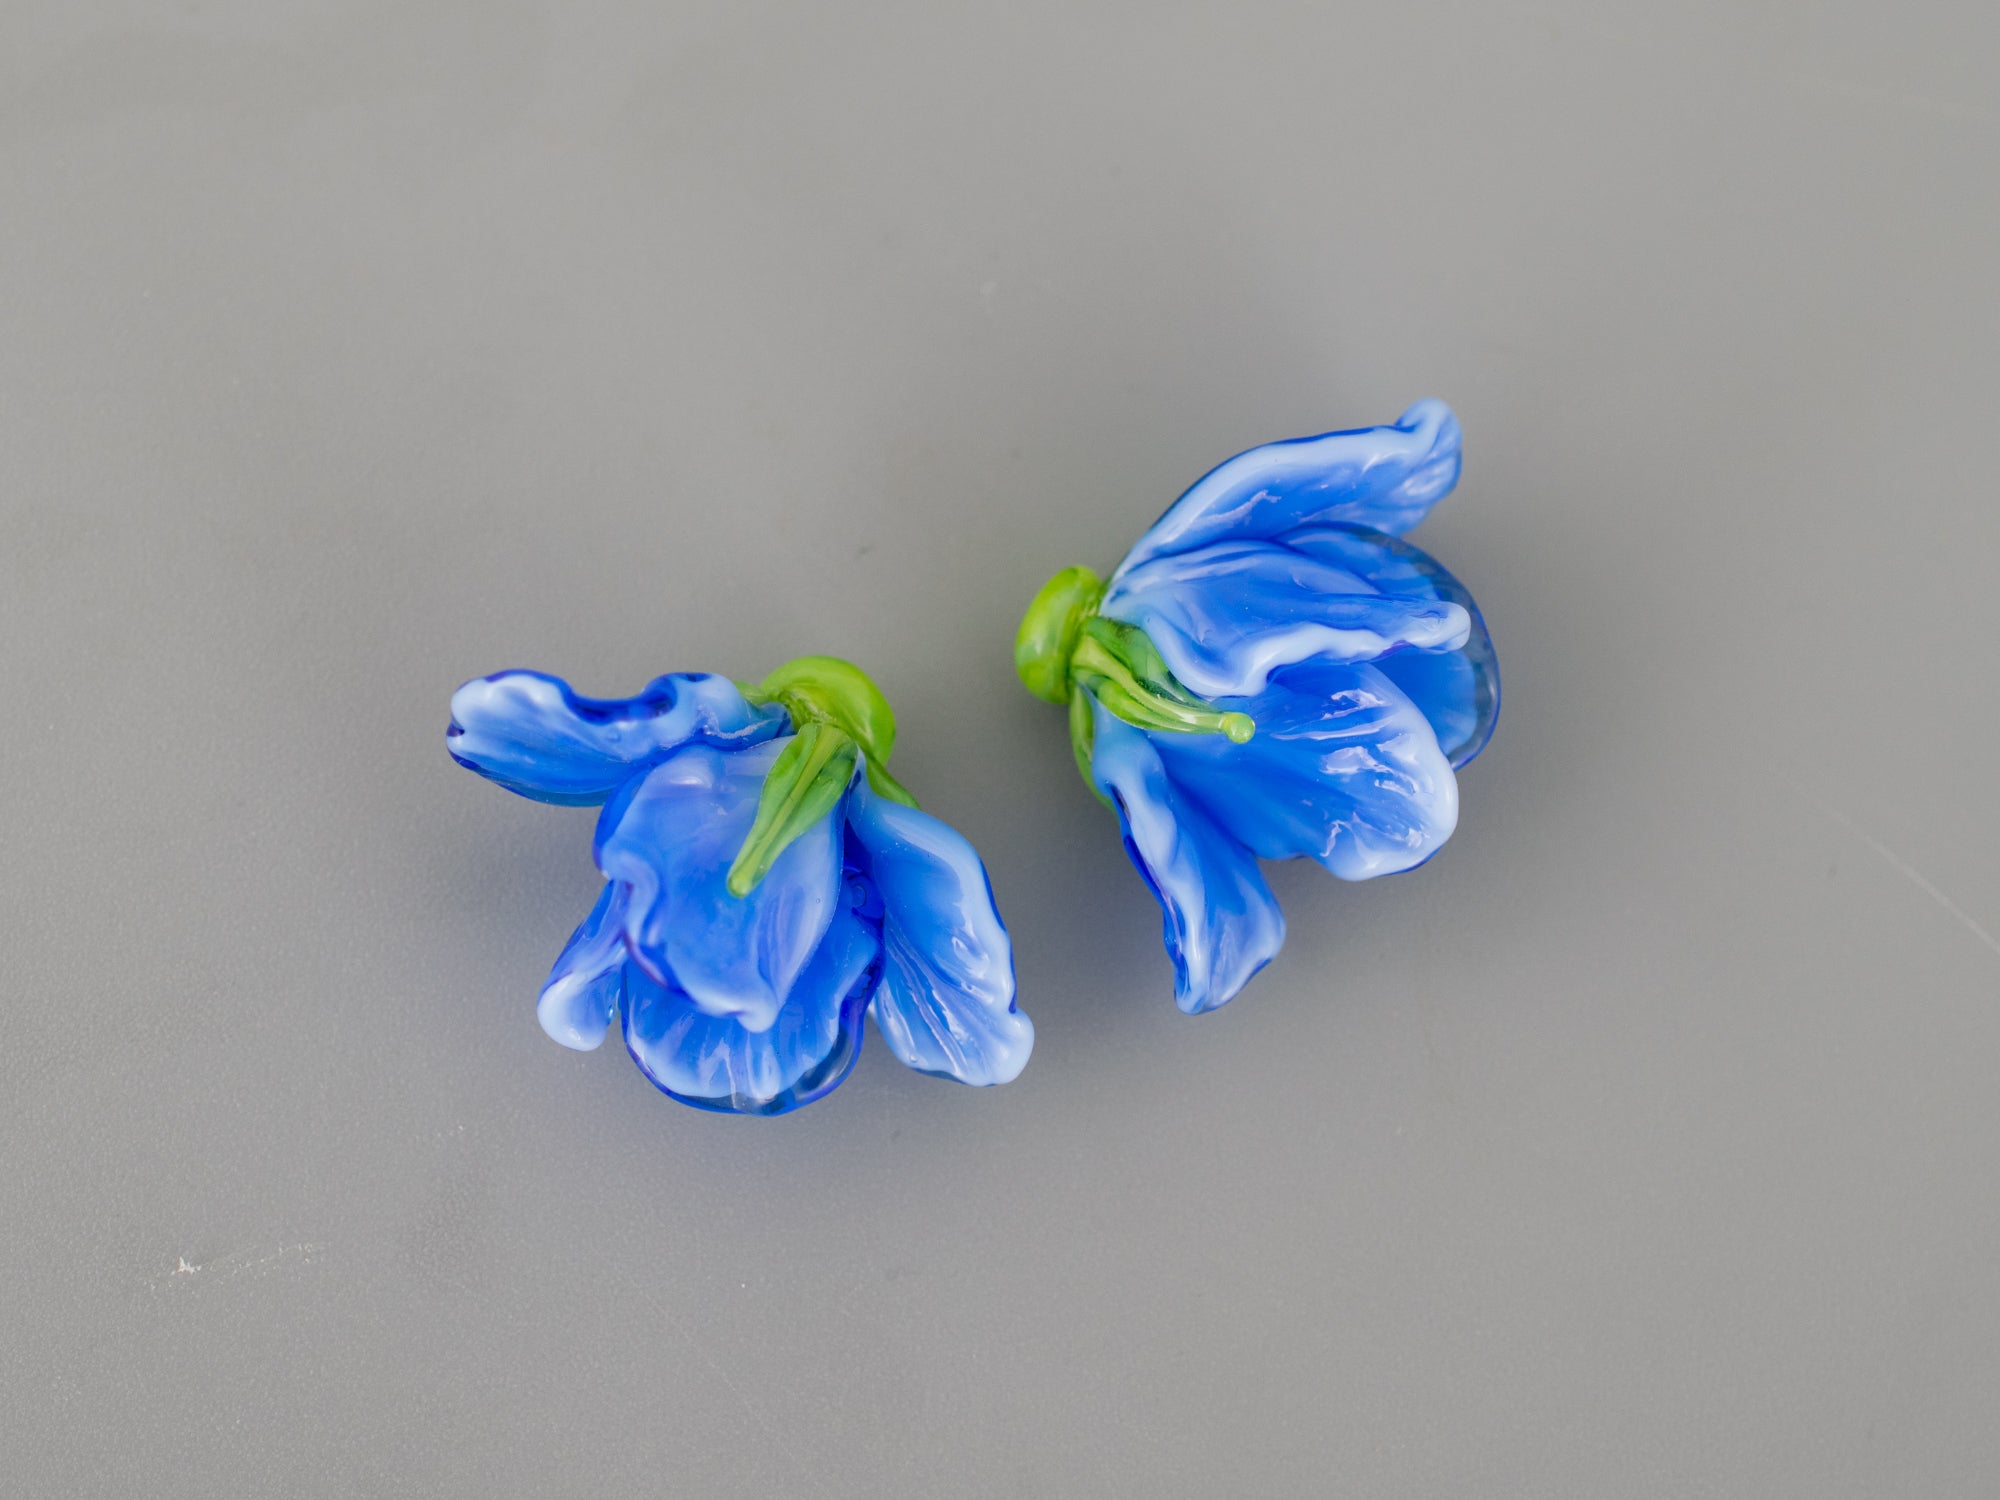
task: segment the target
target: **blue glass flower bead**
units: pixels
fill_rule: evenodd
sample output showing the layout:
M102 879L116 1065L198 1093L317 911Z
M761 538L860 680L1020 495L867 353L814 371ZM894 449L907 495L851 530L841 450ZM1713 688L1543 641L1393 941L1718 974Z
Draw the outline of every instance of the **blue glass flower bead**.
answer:
M751 688L708 673L664 675L631 699L592 701L543 673L513 670L468 682L453 695L447 746L457 762L527 798L567 805L601 805L593 848L605 888L557 960L537 1005L542 1028L567 1047L595 1049L616 1019L637 1065L662 1091L696 1108L778 1115L819 1098L843 1081L857 1058L864 1010L896 1056L915 1070L982 1086L1016 1078L1032 1050L1032 1023L1016 1009L1012 953L982 862L968 840L918 807L886 769L895 734L893 713L872 682L852 665L826 656L796 659Z
M1458 808L1455 771L1476 756L1491 736L1501 697L1493 646L1472 596L1434 559L1402 539L1455 484L1461 468L1459 423L1442 402L1422 401L1392 425L1274 443L1237 455L1198 480L1138 541L1107 582L1081 566L1056 574L1035 598L1017 636L1016 667L1031 692L1069 708L1072 745L1083 778L1118 815L1128 853L1160 902L1180 1009L1193 1015L1225 1004L1279 950L1286 926L1257 861L1309 857L1349 881L1406 871L1426 861L1454 831Z

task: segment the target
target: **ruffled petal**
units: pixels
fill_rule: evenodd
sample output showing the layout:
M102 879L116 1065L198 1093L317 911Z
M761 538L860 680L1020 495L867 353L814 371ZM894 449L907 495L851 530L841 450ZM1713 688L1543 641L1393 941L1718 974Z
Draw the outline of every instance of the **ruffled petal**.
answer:
M1121 573L1157 556L1186 551L1225 539L1270 539L1305 525L1347 522L1398 535L1414 527L1456 483L1461 467L1459 423L1444 403L1428 399L1412 406L1394 425L1333 433L1264 445L1231 458L1198 481L1144 534L1121 565Z
M984 866L969 840L936 818L878 795L859 779L847 803L851 858L875 884L883 904L884 971L871 1008L879 1031L895 1055L912 1069L979 1086L1010 1082L1024 1068L1033 1044L1033 1024L1015 1008L1015 979L1010 940L998 914Z
M726 887L727 872L754 820L764 778L790 737L734 752L690 744L627 784L599 815L596 862L607 877L628 887L623 929L635 958L655 979L672 984L712 1015L734 1018L753 1031L770 1026L825 934L839 902L840 874L838 806L788 845L748 895L736 898Z
M846 1078L858 1054L862 1015L879 974L880 940L876 929L849 905L835 913L824 940L768 1027L753 1031L736 1018L714 1015L672 984L662 984L633 963L627 965L622 1012L626 1044L637 1065L657 1087L683 1103L712 1110L769 1115L785 1113L824 1095Z
M1400 596L1385 592L1355 572L1276 541L1228 541L1163 556L1121 571L1099 607L1106 616L1144 629L1177 679L1202 697L1247 696L1262 692L1272 671L1308 659L1335 662L1368 661L1396 650L1456 651L1468 640L1472 619L1465 606L1427 590Z
M1127 850L1162 905L1165 944L1177 967L1176 1002L1189 1015L1211 1010L1228 1001L1279 949L1284 939L1284 918L1249 849L1224 830L1203 806L1183 793L1169 776L1150 736L1092 703L1095 727L1092 769L1096 784L1118 810Z
M589 1051L601 1045L620 996L627 951L622 929L625 902L623 886L608 881L592 910L569 939L542 990L537 1007L538 1020L547 1034L563 1046Z
M729 679L710 673L661 676L630 699L597 700L579 696L558 678L530 671L508 671L467 682L452 697L447 749L459 763L525 797L565 805L601 804L639 769L691 741L731 747L751 744L784 732L789 724L782 708L751 706Z
M1458 806L1455 778L1426 717L1381 670L1369 665L1327 666L1315 663L1287 670L1258 696L1221 700L1217 707L1249 713L1258 727L1250 740L1238 746L1220 735L1157 733L1147 735L1173 784L1233 838L1263 858L1313 857L1339 878L1356 880L1408 870L1431 856L1455 828Z
M1382 592L1401 597L1446 600L1466 610L1470 627L1465 643L1452 651L1399 651L1374 663L1424 712L1454 769L1467 763L1482 750L1493 732L1502 698L1495 650L1481 613L1466 587L1425 551L1405 541L1356 525L1295 531L1286 538L1287 546L1357 575Z

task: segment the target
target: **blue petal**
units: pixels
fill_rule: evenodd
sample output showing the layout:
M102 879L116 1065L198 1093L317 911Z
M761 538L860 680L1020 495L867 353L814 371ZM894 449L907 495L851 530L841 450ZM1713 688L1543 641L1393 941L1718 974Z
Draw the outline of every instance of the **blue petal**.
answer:
M628 950L623 935L624 887L608 881L593 909L566 944L542 990L537 1008L538 1020L547 1034L561 1044L580 1050L591 1050L601 1045L620 996Z
M1010 941L996 909L985 868L970 842L937 818L876 795L861 778L848 799L847 820L860 856L855 860L877 887L883 904L884 974L871 1008L880 1033L895 1055L910 1068L977 1086L1011 1082L1025 1065L1033 1044L1033 1024L1014 1006L1015 980Z
M1287 546L1358 575L1386 594L1447 600L1463 606L1470 619L1470 631L1463 646L1448 652L1397 651L1374 663L1425 713L1454 769L1471 761L1491 738L1502 698L1496 656L1486 625L1468 590L1444 567L1414 544L1361 527L1340 526L1296 532L1287 537Z
M1218 701L1218 707L1247 713L1257 722L1253 738L1239 746L1216 734L1151 733L1148 737L1173 784L1232 837L1263 858L1311 857L1342 879L1356 880L1408 870L1433 854L1455 828L1458 806L1455 778L1426 717L1382 671L1369 665L1327 666L1315 663L1283 672L1261 695Z
M1446 405L1428 399L1414 405L1392 426L1339 432L1266 445L1232 457L1198 481L1141 538L1121 565L1121 572L1160 555L1186 551L1223 539L1270 539L1305 525L1346 522L1397 535L1413 528L1455 484L1460 470L1460 428Z
M1262 691L1272 671L1308 659L1335 662L1369 661L1396 650L1455 651L1467 643L1472 617L1463 605L1425 590L1403 597L1382 591L1356 572L1276 541L1227 541L1161 557L1121 570L1102 603L1102 614L1143 628L1177 678L1195 693L1208 698L1251 695Z
M453 695L447 736L449 753L461 764L528 798L565 805L601 804L638 769L691 741L734 746L747 745L785 731L789 724L781 708L751 706L728 679L711 673L660 676L635 698L599 701L577 695L560 679L531 671L509 671L467 682Z
M754 1031L769 1027L828 929L840 896L838 807L785 847L760 884L741 899L727 890L726 874L753 822L764 777L787 743L788 736L734 752L690 744L626 785L606 806L597 824L596 855L600 870L628 890L623 930L635 958L657 981L670 982L712 1015L734 1017Z
M681 1102L712 1110L771 1115L787 1112L824 1095L846 1078L858 1054L862 1015L879 974L880 940L874 926L848 905L835 914L823 941L769 1026L755 1031L734 1018L715 1015L671 985L662 985L634 963L627 965L622 1011L625 1040L636 1063L655 1085Z
M1165 943L1177 969L1176 1002L1189 1015L1210 1010L1228 1001L1282 946L1284 918L1249 849L1222 828L1205 808L1182 792L1170 778L1150 737L1093 702L1095 733L1092 769L1098 787L1112 800L1120 816L1127 850L1162 905Z

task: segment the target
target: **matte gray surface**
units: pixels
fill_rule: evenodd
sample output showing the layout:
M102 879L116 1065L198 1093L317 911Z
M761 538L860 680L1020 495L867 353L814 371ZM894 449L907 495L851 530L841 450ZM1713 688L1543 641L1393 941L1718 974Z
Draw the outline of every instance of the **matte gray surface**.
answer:
M1994 426L2000 399L2000 12L1990 5L1091 7L134 3L0 9L0 901L0 1468L13 1495L1989 1495L2000 1480L2000 732ZM1070 765L1060 716L1017 689L1008 651L1019 608L1059 565L1106 564L1197 473L1251 443L1392 416L1427 393L1453 401L1468 434L1465 482L1418 537L1478 593L1500 644L1508 706L1449 848L1415 876L1356 888L1285 866L1289 947L1236 1003L1198 1022L1174 1011L1155 907ZM589 817L512 799L445 758L445 698L468 675L531 664L612 694L674 667L753 675L806 650L867 663L901 713L900 777L983 848L1015 940L1039 1049L1017 1085L978 1093L905 1073L874 1042L847 1087L782 1121L706 1117L657 1096L619 1050L566 1054L537 1031L533 993L594 891Z

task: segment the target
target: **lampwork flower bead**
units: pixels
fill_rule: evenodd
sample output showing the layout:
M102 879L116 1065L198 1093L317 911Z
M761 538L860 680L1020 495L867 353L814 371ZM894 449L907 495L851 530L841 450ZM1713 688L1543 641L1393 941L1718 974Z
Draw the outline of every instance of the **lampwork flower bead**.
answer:
M1228 460L1193 485L1139 540L1107 582L1081 566L1059 572L1036 596L1017 635L1016 668L1032 693L1068 707L1072 746L1083 778L1118 815L1128 853L1159 899L1180 1009L1195 1014L1225 1004L1282 946L1285 922L1257 861L1308 856L1349 881L1405 871L1429 859L1456 827L1456 771L1480 752L1492 732L1501 693L1492 643L1470 594L1435 560L1402 539L1454 485L1460 472L1460 425L1442 402L1421 401L1391 425L1265 445Z
M597 1048L615 1019L638 1066L665 1093L697 1108L757 1114L780 1114L823 1096L845 1078L857 1057L864 1009L898 1058L916 1070L976 1085L1007 1083L1021 1072L1032 1046L1032 1023L1015 1008L1012 951L980 858L965 838L919 808L886 769L896 730L889 704L859 668L830 657L796 659L752 688L704 673L662 676L632 699L592 701L545 674L515 670L468 682L453 695L447 745L457 762L530 799L602 807L593 847L606 887L557 960L537 1007L549 1036L574 1049Z

